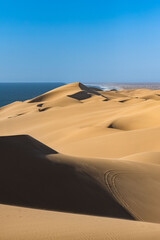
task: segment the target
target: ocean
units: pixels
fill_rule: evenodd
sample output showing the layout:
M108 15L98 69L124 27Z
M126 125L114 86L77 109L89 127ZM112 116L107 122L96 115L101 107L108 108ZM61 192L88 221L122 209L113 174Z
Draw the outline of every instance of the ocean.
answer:
M53 82L51 83L0 83L0 107L11 103L15 101L25 101L25 100L33 98L46 92L61 86L65 85L65 83L59 82Z

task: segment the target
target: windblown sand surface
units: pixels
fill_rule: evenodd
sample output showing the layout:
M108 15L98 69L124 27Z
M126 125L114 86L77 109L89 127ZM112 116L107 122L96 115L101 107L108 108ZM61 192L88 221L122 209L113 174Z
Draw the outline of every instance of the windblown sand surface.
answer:
M89 88L80 83L74 83L60 87L33 99L22 102L16 102L0 108L0 215L0 239L102 239L160 239L160 209L159 205L160 195L160 90L138 89L115 91L103 91L93 88Z

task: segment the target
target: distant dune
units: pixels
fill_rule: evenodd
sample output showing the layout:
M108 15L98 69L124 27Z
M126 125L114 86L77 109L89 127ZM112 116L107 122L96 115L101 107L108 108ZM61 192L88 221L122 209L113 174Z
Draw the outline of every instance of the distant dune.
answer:
M88 87L80 83L73 83L55 89L35 98L22 102L16 102L0 108L0 208L1 214L0 223L2 227L0 231L0 239L107 239L160 239L160 209L159 205L160 193L160 90L138 89L103 91L97 88ZM64 213L54 212L59 211Z

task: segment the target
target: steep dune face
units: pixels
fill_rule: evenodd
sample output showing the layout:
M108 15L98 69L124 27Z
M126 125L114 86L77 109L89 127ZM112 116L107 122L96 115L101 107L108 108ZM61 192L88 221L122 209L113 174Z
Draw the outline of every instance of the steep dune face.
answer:
M93 167L85 167L76 161L72 161L72 163L64 156L49 148L28 136L11 136L7 137L0 137L0 150L1 154L0 169L0 180L1 184L0 187L1 191L0 202L5 203L39 208L50 209L73 212L115 217L132 218L113 198L102 185L95 179L94 175L90 174L88 169ZM46 158L48 154L51 158Z
M0 163L0 203L52 210L103 216L112 218L106 218L101 228L99 223L97 230L88 225L81 225L87 237L93 237L90 232L95 230L96 239L110 238L115 239L159 239L158 224L136 223L114 218L133 219L147 222L160 223L160 210L159 206L160 192L159 184L160 180L160 111L159 90L150 90L146 89L113 91L101 91L95 88L90 88L80 83L76 83L63 86L28 101L13 103L0 109L0 152L1 156ZM75 228L82 223L81 217L77 216L73 219L69 214L65 217L70 222L65 224L63 236L60 233L58 228L57 236L61 239L66 233L68 225L77 220ZM49 227L49 232L53 234L51 222L60 217L58 213L56 215L41 222L36 220L36 229L42 224ZM29 230L22 225L23 233L17 229L14 234L10 228L10 232L15 238L21 234L27 238L28 233L24 233ZM104 230L106 225L111 227L113 223L119 235L115 235L114 230L109 231L108 226L106 236ZM85 236L78 238L73 231L69 237L85 240ZM29 210L33 216L26 221L32 222L36 210ZM136 232L135 238L129 234L126 228ZM93 216L89 219L93 225L97 223ZM41 235L46 236L46 228L42 228ZM46 212L40 213L36 212L42 216L49 216ZM0 207L3 211L8 211L9 207ZM5 240L10 235L5 231ZM20 209L24 215L27 210ZM37 240L41 236L36 232ZM10 227L14 223L12 218ZM14 214L18 217L17 213L16 209ZM121 231L119 225L123 226ZM151 231L153 226L155 232ZM103 234L98 231L102 229ZM29 223L30 228L34 231Z
M132 161L121 160L86 158L77 158L60 154L28 136L11 136L7 137L0 137L0 150L2 158L0 162L0 169L1 191L0 202L5 203L47 209L57 210L97 215L141 220L151 222L156 222L160 223L160 212L159 205L160 191L159 187L160 177L160 165L149 163L136 162Z

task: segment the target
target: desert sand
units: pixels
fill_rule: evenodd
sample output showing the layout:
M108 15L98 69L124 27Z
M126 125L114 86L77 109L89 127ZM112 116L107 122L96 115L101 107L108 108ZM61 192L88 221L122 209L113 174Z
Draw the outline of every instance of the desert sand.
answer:
M22 102L16 102L0 108L0 222L0 239L98 239L160 239L160 209L159 205L160 195L160 90L142 89L131 89L115 91L104 91L94 88L90 88L80 83L72 83L53 90L35 98Z

